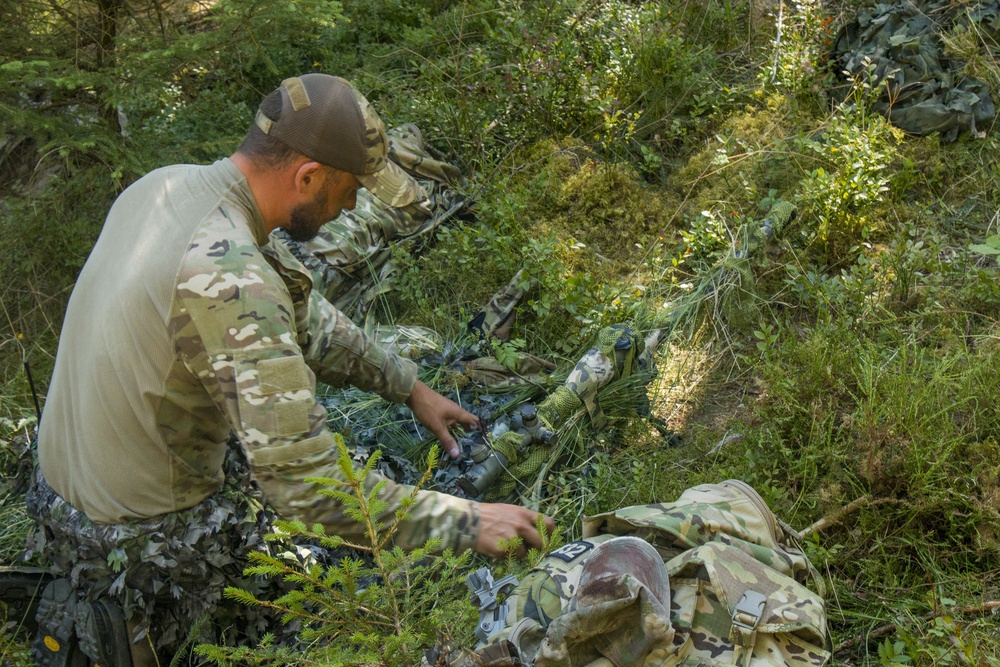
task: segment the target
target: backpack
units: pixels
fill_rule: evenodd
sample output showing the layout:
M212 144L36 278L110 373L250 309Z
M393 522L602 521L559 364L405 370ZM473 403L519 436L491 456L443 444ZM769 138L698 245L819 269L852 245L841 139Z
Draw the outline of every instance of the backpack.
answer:
M455 667L531 665L535 667L670 667L677 665L711 667L716 665L821 667L830 659L822 580L794 541L794 532L777 519L753 487L736 480L690 487L673 503L629 507L583 519L583 538L554 550L526 575L506 601L506 626L474 652L466 651L449 663ZM811 582L820 594L805 587Z

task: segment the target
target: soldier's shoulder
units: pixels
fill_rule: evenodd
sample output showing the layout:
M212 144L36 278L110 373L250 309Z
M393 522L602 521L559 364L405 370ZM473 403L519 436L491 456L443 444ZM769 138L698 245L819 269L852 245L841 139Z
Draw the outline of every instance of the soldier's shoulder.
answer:
M186 264L193 265L236 269L248 263L261 265L264 261L244 214L239 208L222 202L205 216L192 235L186 254Z
M194 296L224 302L254 300L281 303L287 300L287 291L280 278L262 254L246 226L230 224L232 212L220 207L205 218L193 235L176 276L177 294L183 297Z

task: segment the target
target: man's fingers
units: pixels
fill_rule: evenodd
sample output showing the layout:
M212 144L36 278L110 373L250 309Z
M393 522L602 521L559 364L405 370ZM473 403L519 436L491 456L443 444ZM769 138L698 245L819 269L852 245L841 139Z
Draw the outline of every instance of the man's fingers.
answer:
M449 426L459 424L463 426L465 430L479 427L479 419L473 414L458 407L459 413L448 422ZM444 448L452 458L458 458L460 455L460 450L456 441L446 428L443 435L435 433Z
M540 548L543 546L542 538L537 531L537 520L540 513L532 513L530 528L520 536L533 547ZM549 516L542 515L547 534L551 535L555 529L555 523Z
M456 419L456 422L460 423L468 428L481 428L480 419L472 413L463 409L460 417Z
M417 380L406 403L418 421L431 431L440 442L445 451L454 458L459 457L459 449L455 440L448 431L449 426L457 422L467 423L475 417L449 399L437 393L422 382Z
M453 458L457 458L460 453L459 448L455 439L451 435L446 427L434 431L435 435L441 444L444 450Z
M535 548L542 548L542 539L535 528L530 528L532 529L522 531L520 534L526 544Z
M476 550L482 553L500 558L503 554L499 547L500 542L515 537L520 537L524 546L542 548L542 539L537 530L537 521L539 513L516 505L498 504L480 504L481 522L480 533L477 543ZM543 521L548 532L554 531L555 525L551 518L546 516ZM526 554L523 548L516 553L519 557Z
M474 414L455 405L456 409L454 413L448 416L448 426L461 425L467 430L471 428L476 429L481 429L481 424L480 419Z

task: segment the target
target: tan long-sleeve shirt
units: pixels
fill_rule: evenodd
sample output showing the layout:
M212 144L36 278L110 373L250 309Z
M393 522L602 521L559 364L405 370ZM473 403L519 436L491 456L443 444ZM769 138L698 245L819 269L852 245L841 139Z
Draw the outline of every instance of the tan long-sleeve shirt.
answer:
M280 274L258 248L267 241L262 220L244 177L230 160L207 166L172 166L152 172L125 191L111 209L101 235L78 280L68 307L39 436L39 461L46 480L63 497L98 523L115 523L152 517L192 506L220 488L225 447L231 430L238 436L263 493L283 516L324 524L329 532L356 539L361 529L331 499L318 495L304 477L341 477L324 408L315 401L316 375L333 384L349 383L402 403L415 383L415 365L372 344L355 325L310 288L308 273L282 267ZM477 504L433 492L421 492L396 540L403 547L414 547L433 537L458 550L473 546L478 529ZM392 513L411 488L389 482L382 495Z

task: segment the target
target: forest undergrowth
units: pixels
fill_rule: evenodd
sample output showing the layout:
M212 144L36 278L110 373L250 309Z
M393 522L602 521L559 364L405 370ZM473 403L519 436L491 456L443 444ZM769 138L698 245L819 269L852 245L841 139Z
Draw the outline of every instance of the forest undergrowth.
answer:
M399 285L378 308L381 317L458 337L467 318L519 269L537 285L518 313L513 335L531 353L571 365L604 325L666 316L780 199L796 204L799 217L747 265L726 273L730 295L658 353L659 376L649 387L652 408L682 439L672 447L646 418L621 416L601 431L583 433L579 452L551 470L538 504L571 540L582 516L626 505L672 500L689 485L738 478L754 486L783 521L806 533L805 550L829 583L828 616L838 665L1000 665L1000 374L1000 283L994 249L1000 246L1000 136L989 126L956 139L907 135L871 110L880 85L833 71L828 58L837 32L863 5L859 2L724 0L489 2L482 0L357 0L278 3L250 0L128 2L19 2L0 29L0 433L0 563L14 563L29 527L21 498L35 413L25 360L43 404L67 297L115 195L147 170L175 162L205 163L234 151L261 96L287 76L315 69L347 77L376 105L388 125L415 122L435 151L463 168L476 218L443 228L421 253L398 251ZM202 649L188 660L269 664L407 664L446 627L471 646L474 614L461 581L479 560L454 553L428 563L389 551L356 565L385 576L385 589L403 585L388 572L427 570L427 580L404 596L379 589L365 599L377 609L395 605L395 613L336 617L343 631L313 633L306 653ZM986 33L951 35L976 78L1000 83L995 44ZM0 640L1 664L23 664L23 642L8 632ZM334 598L364 575L345 569L327 592ZM530 562L510 560L497 571L521 573ZM274 563L261 563L261 573L283 576ZM283 601L292 617L305 607ZM362 517L368 500L356 495Z

